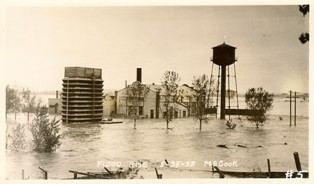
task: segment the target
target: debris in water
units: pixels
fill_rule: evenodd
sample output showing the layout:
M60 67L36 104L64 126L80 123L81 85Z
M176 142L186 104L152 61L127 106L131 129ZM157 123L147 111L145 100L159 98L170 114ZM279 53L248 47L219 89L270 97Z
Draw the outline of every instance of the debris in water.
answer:
M246 146L242 145L238 145L238 147L247 148Z
M225 145L220 145L222 144L218 145L217 146L217 147L230 149Z

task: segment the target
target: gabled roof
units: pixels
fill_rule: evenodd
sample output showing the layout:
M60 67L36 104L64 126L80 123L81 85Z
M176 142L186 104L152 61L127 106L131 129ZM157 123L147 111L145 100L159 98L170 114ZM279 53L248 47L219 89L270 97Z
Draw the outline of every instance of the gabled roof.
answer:
M106 94L105 92L103 96L108 96L106 95L111 96L115 96L115 95L114 91L107 91Z
M146 84L146 88L147 87L151 90L155 92L161 91L163 87L161 86L163 85L150 84Z
M188 106L182 103L178 102L175 102L178 104L184 107L184 108L188 108Z
M165 89L162 85L150 84L142 84L144 85L152 91L156 93L159 91L161 96L162 95L165 94ZM192 94L195 90L187 85L185 84L183 85L178 86L178 90L184 90L185 93L186 91L186 95L192 95ZM119 91L119 92L126 89L126 87L120 90Z
M223 44L213 47L212 46L213 50L215 48L229 48L227 47L231 48L235 48L236 50L236 47L226 44L225 43L224 41Z
M48 98L48 105L51 106L49 105L54 105L59 102L60 104L62 99L60 98Z

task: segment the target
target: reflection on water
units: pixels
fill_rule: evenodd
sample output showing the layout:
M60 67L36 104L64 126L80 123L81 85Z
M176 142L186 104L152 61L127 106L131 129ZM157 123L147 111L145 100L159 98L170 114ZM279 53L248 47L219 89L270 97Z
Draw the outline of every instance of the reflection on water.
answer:
M61 128L63 135L60 148L55 153L26 153L6 152L6 179L21 179L22 168L25 172L25 177L29 176L32 180L42 178L42 172L38 169L39 165L48 171L48 178L53 179L70 178L74 177L68 170L91 171L104 171L98 164L99 161L106 162L121 162L125 167L132 161L147 161L149 168L140 170L139 174L146 178L156 178L154 167L158 168L159 172L163 174L163 178L208 178L215 177L208 171L212 169L208 166L204 165L204 161L213 161L236 162L238 167L222 167L223 170L251 171L257 166L263 171L267 171L267 159L271 159L271 166L273 171L284 171L295 168L292 152L298 151L303 169L308 169L308 118L297 117L297 127L289 127L289 119L287 115L282 116L283 120L279 120L278 116L272 115L267 123L257 130L252 122L233 120L239 125L233 130L226 129L225 121L215 119L203 125L202 133L199 129L199 123L191 118L177 119L170 123L171 130L166 131L166 122L162 120L148 119L137 121L137 130L133 130L133 121L127 119L121 124L83 124L69 125L63 124ZM196 162L195 166L191 167L165 168L159 168L165 158L169 161ZM224 144L229 148L218 148L218 144ZM237 146L242 145L247 148Z

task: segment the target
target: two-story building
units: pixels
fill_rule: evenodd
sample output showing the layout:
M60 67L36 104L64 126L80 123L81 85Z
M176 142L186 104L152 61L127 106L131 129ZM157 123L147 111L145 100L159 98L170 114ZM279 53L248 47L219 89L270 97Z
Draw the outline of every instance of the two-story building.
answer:
M137 101L134 108L134 100L130 98L128 91L134 85L138 85L138 80L131 85L129 85L121 90L117 91L116 100L116 105L117 109L116 114L122 115L129 116L135 107L136 109L136 115L141 117L156 118L162 118L165 114L165 109L163 103L163 97L165 94L165 89L160 85L152 84L148 85L146 84L142 85L146 88L146 91L139 96L136 100ZM172 104L170 108L174 110L172 113L174 118L188 117L195 114L195 102L193 99L193 93L195 92L192 88L187 85L183 85L178 87L177 92L179 99L176 103Z

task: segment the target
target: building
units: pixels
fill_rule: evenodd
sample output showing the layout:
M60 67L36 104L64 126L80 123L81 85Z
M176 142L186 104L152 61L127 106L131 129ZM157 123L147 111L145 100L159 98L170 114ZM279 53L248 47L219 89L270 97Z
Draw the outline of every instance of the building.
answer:
M117 91L113 92L107 92L103 97L103 116L106 117L110 117L114 114L116 114L116 99Z
M56 91L56 98L49 98L48 101L48 113L51 115L60 115L61 113L62 103L60 97L59 99L58 91Z
M163 107L163 102L164 90L161 85L150 84L152 85L143 85L147 88L147 92L145 95L141 95L138 99L136 106L136 114L141 117L156 118L163 118L165 114L165 111ZM173 117L176 118L187 117L195 114L196 103L193 99L193 94L194 90L190 87L186 85L178 86L178 93L180 94L179 101L173 105ZM122 89L117 92L117 98L116 102L117 109L116 113L119 115L124 115L129 116L131 112L131 108L134 108L134 104L129 100L129 96L127 90L138 82L138 80L132 84Z
M128 88L141 84L141 69L138 68L136 77L137 81L130 85L126 85L126 87L118 91L111 92L107 91L103 96L103 81L101 78L101 69L74 67L65 67L65 76L63 80L63 86L61 95L61 98L58 98L58 92L56 92L56 98L52 98L48 99L49 109L49 114L54 115L62 114L62 121L66 123L79 122L96 122L101 121L103 117L110 117L113 115L128 116L133 115L134 112L141 117L154 118L163 118L165 114L163 107L163 97L165 91L161 85L149 84L142 85L146 88L145 95L141 94L137 99L135 104L128 94ZM195 90L187 85L178 86L178 91L180 95L179 101L172 106L173 111L172 113L174 118L188 117L196 114L196 103L193 96L194 96Z
M88 122L92 123L101 121L103 117L103 83L101 69L92 68L74 67L65 67L65 75L63 79L62 98L62 121L66 123L83 122Z
M163 101L165 94L165 90L162 85L148 84L142 84L142 69L137 67L136 80L133 84L127 85L122 89L115 93L115 107L115 111L117 115L128 116L137 115L141 117L154 118L163 118L166 112L163 106ZM196 105L195 101L193 97L195 92L195 90L187 85L183 85L178 87L178 93L180 97L178 101L170 107L173 111L171 113L173 118L189 117L187 116L195 115L196 111ZM138 91L142 91L139 94ZM132 93L136 93L135 95ZM136 89L138 90L131 90Z

